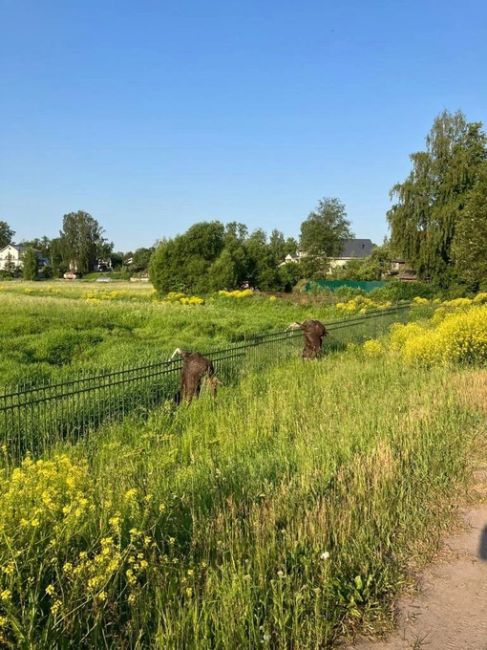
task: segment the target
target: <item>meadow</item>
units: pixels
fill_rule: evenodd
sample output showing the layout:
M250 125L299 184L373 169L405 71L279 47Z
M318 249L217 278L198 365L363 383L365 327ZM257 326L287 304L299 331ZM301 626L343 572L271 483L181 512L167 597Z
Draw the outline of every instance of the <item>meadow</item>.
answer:
M337 305L310 298L296 297L289 299L252 295L247 292L220 293L204 298L174 294L161 299L150 285L131 283L78 283L54 282L0 282L0 317L2 324L0 335L0 385L36 384L83 369L98 369L117 368L123 365L141 365L147 361L167 359L175 347L204 350L221 347L244 340L252 335L286 328L292 321L315 317L327 321L353 316L354 311L343 310ZM391 305L385 301L377 305ZM363 310L370 307L364 303Z
M175 410L163 404L144 419L135 416L104 426L78 442L54 444L42 457L13 466L4 452L0 477L0 641L5 647L148 648L331 648L344 635L383 629L391 624L393 599L418 567L432 557L445 530L452 526L459 497L467 492L474 459L485 452L480 440L485 436L487 376L482 366L484 300L458 304L418 302L411 324L399 324L369 341L353 340L316 362L304 362L295 354L276 365L248 368L235 385L223 387L215 402L208 396ZM180 328L219 323L218 341L231 341L235 333L277 329L304 315L331 319L338 312L361 313L365 302L357 297L347 308L258 297L236 299L220 296L201 305L153 304L152 299L119 298L91 304L81 297L20 295L20 286L1 295L15 307L15 317L28 321L34 311L45 320L40 339L52 330L62 331L63 315L74 331L84 332L95 315L121 324L123 317L136 324L119 349L134 353L138 345L163 349L178 335L191 337ZM438 341L434 349L442 349L452 332L451 319L461 319L456 349L465 351L447 358L423 354L424 346L406 341L429 336ZM105 342L107 363L117 360L116 347ZM73 366L86 359L68 359ZM75 330L78 318L85 327Z

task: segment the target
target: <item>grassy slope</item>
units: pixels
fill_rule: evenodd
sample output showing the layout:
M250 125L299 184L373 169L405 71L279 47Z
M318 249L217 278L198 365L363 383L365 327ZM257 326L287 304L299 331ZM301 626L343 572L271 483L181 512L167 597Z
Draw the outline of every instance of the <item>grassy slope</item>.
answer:
M55 516L56 528L41 498L30 499L6 478L1 492L11 491L13 514L4 501L5 531L0 543L0 566L17 565L15 574L1 577L1 588L12 590L18 627L17 643L67 639L78 647L157 645L166 648L320 648L328 646L345 627L372 624L383 617L411 559L434 549L440 533L451 522L450 499L467 480L467 457L482 417L458 401L448 370L403 370L389 360L364 360L346 352L312 364L295 360L267 372L246 376L238 390L223 390L216 405L205 399L171 414L159 409L147 424L131 420L96 435L74 448L60 448L76 459L76 468L88 462L75 499L88 499L74 523L62 509ZM63 569L65 562L81 567L80 552L87 552L96 572L104 535L111 537L108 554L121 559L100 585L90 587L88 567L75 575ZM38 521L34 533L19 524L20 519L30 520L36 507ZM51 489L58 479L42 478L38 491ZM48 615L51 603L62 602L55 614ZM23 552L12 559L13 548ZM52 583L52 595L44 591Z

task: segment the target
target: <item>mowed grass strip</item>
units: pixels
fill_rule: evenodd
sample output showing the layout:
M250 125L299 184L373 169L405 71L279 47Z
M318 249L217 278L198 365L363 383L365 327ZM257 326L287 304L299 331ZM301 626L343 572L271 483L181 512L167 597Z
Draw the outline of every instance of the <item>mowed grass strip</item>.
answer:
M485 415L460 399L448 369L401 369L393 359L359 359L350 352L309 363L293 360L265 372L247 374L236 389L222 389L215 403L206 397L175 412L161 407L146 423L133 419L100 432L74 447L60 446L38 464L28 461L17 471L5 466L0 485L0 506L4 514L0 542L0 627L4 642L17 647L50 647L64 643L68 647L257 648L330 648L342 633L381 626L389 619L392 599L405 580L410 565L426 559L435 551L441 534L452 522L452 503L469 481L469 456L481 428L485 426Z

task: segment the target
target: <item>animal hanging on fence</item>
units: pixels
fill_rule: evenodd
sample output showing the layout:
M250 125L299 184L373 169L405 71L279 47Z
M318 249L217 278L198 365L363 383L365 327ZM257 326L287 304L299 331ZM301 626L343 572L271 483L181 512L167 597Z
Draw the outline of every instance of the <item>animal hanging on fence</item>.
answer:
M317 320L306 320L301 323L295 322L290 325L287 329L294 330L300 329L303 331L304 345L302 354L302 358L311 359L316 359L320 355L324 337L328 335L328 332L323 324Z
M176 404L184 401L191 402L194 397L198 397L202 389L203 383L205 383L211 395L216 396L217 386L222 382L216 377L213 363L208 359L199 353L187 351L176 348L171 357L172 360L177 354L182 358L183 362L180 385L180 390L176 398Z

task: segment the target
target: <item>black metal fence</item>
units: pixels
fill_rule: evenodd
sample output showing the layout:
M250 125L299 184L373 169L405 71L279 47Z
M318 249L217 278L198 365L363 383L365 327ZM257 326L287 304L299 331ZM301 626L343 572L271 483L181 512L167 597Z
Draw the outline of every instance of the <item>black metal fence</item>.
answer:
M144 415L163 401L174 397L177 391L182 363L180 359L153 362L136 367L125 367L96 372L78 372L76 376L66 381L52 382L20 389L6 389L0 395L0 441L9 458L15 462L28 452L35 456L40 454L56 443L65 440L76 441L90 429L94 429L106 421L120 419L129 413ZM250 339L223 349L202 351L214 363L217 374L224 384L232 384L245 368L258 369L292 356L302 344L301 330L274 332L256 335ZM325 324L331 335L326 341L325 348L338 350L351 340L358 340L377 335L392 322L407 319L409 305L405 304Z

